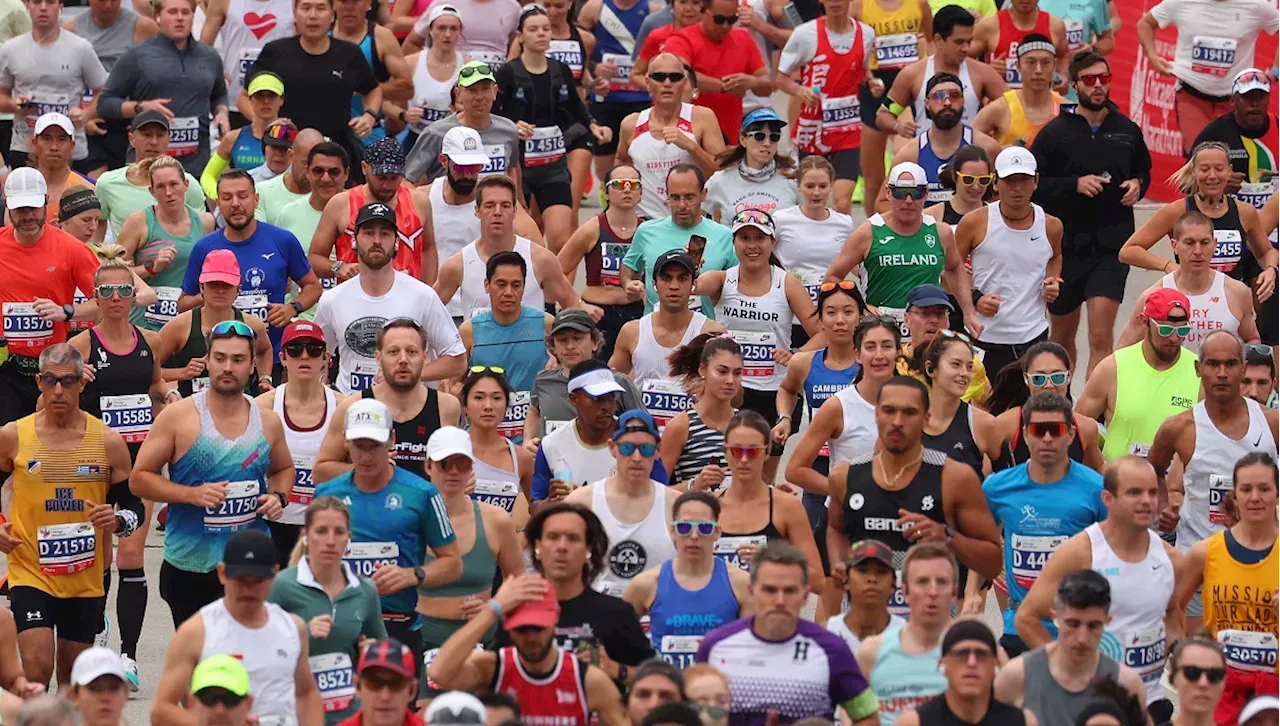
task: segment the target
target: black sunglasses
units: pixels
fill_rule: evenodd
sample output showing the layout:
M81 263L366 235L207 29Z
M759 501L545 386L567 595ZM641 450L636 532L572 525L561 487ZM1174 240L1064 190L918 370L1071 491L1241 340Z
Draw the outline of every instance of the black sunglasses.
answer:
M340 168L310 167L310 173L318 177L322 177L327 176L335 179L341 176L345 169Z
M751 138L760 143L767 141L775 144L779 142L782 136L780 132L776 131L769 132L763 131L757 131L744 134L745 137Z
M651 72L648 77L655 82L662 83L666 82L677 83L684 81L686 77L685 73L681 72Z
M716 25L725 25L735 23L738 19L738 15L726 15L712 14L711 18Z
M477 75L492 75L492 69L490 65L486 63L477 63L477 64L466 66L459 70L459 78L465 79Z
M1226 670L1223 668L1203 668L1198 666L1184 665L1178 669L1187 680L1193 682L1199 682L1202 676L1206 678L1210 684L1217 684L1223 681L1226 675Z
M195 694L200 703L206 707L212 708L220 704L229 709L233 709L240 705L244 698L225 689L219 688L205 688Z
M313 358L318 358L324 355L326 351L326 344L316 341L295 341L284 345L283 349L287 357L301 357L304 351L309 356Z

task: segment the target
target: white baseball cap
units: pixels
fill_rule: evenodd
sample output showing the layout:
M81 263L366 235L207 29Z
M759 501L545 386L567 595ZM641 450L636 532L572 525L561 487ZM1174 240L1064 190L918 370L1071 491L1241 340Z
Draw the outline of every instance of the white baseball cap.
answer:
M597 398L612 393L623 393L624 389L616 380L611 369L602 366L577 375L568 382L568 392L572 393L579 390L583 390L592 397Z
M486 721L487 710L481 701L471 693L459 691L450 691L435 697L427 708L424 719L427 726L483 726Z
M887 179L887 183L893 186L902 187L920 187L928 185L928 180L926 172L920 165L913 162L902 162L891 168ZM912 177L911 182L904 182L898 181L901 175L908 174Z
M1035 175L1037 171L1037 162L1035 157L1027 148L1016 146L1010 146L1000 152L995 161L995 170L998 177L1002 179L1014 175Z
M1264 712L1280 710L1280 700L1276 696L1264 695L1255 697L1246 704L1239 715L1237 723L1242 726L1256 716Z
M123 663L120 655L105 647L95 646L82 651L74 661L71 676L71 684L82 687L87 686L100 677L107 675L115 676L123 683L127 682Z
M455 426L446 426L438 429L430 435L427 444L427 457L432 461L439 462L456 455L461 455L474 460L473 450L470 435L465 431Z
M7 209L32 208L45 207L48 193L47 183L40 171L32 167L20 167L11 171L4 184L4 192Z
M361 399L350 406L346 413L345 422L345 440L369 439L383 444L389 440L393 425L393 420L387 405L374 399Z
M446 156L455 164L466 166L487 164L489 159L478 131L468 127L459 126L451 129L446 133L442 141L441 153Z
M1232 90L1233 94L1244 94L1254 90L1261 90L1270 94L1271 88L1270 79L1266 72L1256 68L1248 68L1235 75Z
M55 112L50 112L42 115L36 120L34 128L34 135L39 135L52 126L57 126L66 132L68 136L75 137L75 132L74 127L70 119L66 115Z
M457 18L461 24L462 19L458 10L454 6L447 3L434 3L429 10L427 27L429 28L436 20L443 16L448 15Z

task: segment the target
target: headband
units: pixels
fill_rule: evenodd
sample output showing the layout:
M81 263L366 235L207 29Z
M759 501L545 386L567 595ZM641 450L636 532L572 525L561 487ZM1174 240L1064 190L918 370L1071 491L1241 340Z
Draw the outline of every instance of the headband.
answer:
M94 191L90 188L63 195L60 201L58 219L60 224L86 211L94 209L101 210L101 205Z
M1051 42L1041 41L1029 41L1021 44L1017 47L1017 55L1019 59L1030 52L1043 51L1056 55L1057 49L1055 45Z

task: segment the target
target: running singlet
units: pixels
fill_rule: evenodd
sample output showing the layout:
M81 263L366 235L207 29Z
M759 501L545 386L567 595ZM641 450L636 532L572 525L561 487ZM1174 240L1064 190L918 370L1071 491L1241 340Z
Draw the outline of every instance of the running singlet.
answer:
M824 18L817 18L816 23L817 49L812 60L801 68L801 86L821 88L820 103L801 109L792 130L793 140L798 148L805 153L823 155L838 151L854 149L860 147L861 127L859 88L867 73L863 36L870 28L856 19L853 43L848 53L837 53L830 43Z
M1249 452L1262 451L1276 458L1277 448L1262 405L1251 399L1243 398L1248 412L1249 425L1245 434L1239 439L1232 439L1223 434L1210 418L1203 400L1192 408L1195 431L1195 450L1184 468L1183 479L1185 497L1181 508L1177 529L1177 546L1184 552L1196 543L1221 530L1228 522L1228 515L1224 503L1225 497L1232 489L1233 472L1236 462Z
M1208 543L1203 575L1204 624L1211 631L1225 652L1230 680L1238 671L1254 674L1274 674L1277 670L1277 621L1275 615L1277 591L1280 586L1280 543L1273 544L1268 554L1258 564L1244 565L1231 556L1226 538L1231 535L1228 530L1212 535Z
M933 698L947 689L947 679L940 671L938 664L941 657L941 643L931 650L921 655L912 655L905 652L900 641L904 624L889 628L883 633L875 662L869 677L870 686L877 696L880 708L879 714L881 726L892 726L900 716Z
M57 452L45 447L36 433L36 413L17 421L18 448L13 460L13 498L10 515L12 535L21 541L7 557L10 587L29 586L58 598L102 597L103 593L103 555L112 540L88 523L85 502L106 503L112 473L104 442L103 423L95 417L86 416L84 437L74 449Z
M722 559L716 558L713 562L713 572L707 585L696 591L687 590L680 585L673 574L671 562L663 563L649 617L649 632L653 647L663 659L682 670L691 665L705 634L737 618L740 607L732 587L727 566Z
M207 353L206 334L202 326L203 307L196 307L191 310L189 333L183 347L161 363L164 369L184 369L192 359L204 357ZM210 383L207 368L194 378L177 381L178 389L183 398L190 398L193 394L209 389ZM251 377L246 389L252 391L257 389L256 371ZM244 315L241 311L233 309L233 320L244 321Z
M395 210L397 233L397 248L393 266L395 270L403 272L415 278L420 278L421 266L423 224L415 207L409 187L399 186L396 191ZM348 190L348 228L338 236L335 245L335 257L344 263L355 264L358 258L353 245L355 236L354 223L360 209L368 203L365 193L366 185L359 185Z
M147 281L157 294L157 301L144 309L132 308L130 312L130 323L158 332L164 325L178 315L178 301L182 292L181 287L191 250L205 234L199 211L190 206L186 207L190 225L187 234L179 237L167 232L156 218L154 205L144 209L146 224L146 241L141 247L146 247L158 241L170 242L174 245L176 254L173 262L165 269L149 277Z
M1191 305L1189 311L1192 330L1183 340L1183 346L1198 355L1203 339L1212 332L1222 329L1238 337L1239 321L1231 310L1226 291L1226 274L1214 270L1211 284L1207 290L1199 294L1184 293ZM1178 289L1172 272L1160 279L1161 287Z
M811 361L809 371L803 383L804 396L810 411L810 417L814 416L825 401L834 396L842 390L851 387L859 369L856 363L844 369L832 369L827 366L825 360L826 348L815 352ZM825 444L817 456L822 457L830 457L830 446Z
M732 338L743 347L743 388L762 391L777 391L786 372L786 366L775 362L774 355L775 350L791 351L792 326L795 319L786 295L786 272L777 266L770 266L770 286L764 295L755 296L744 293L739 289L741 268L735 265L726 272L719 299L715 306L716 318L732 331Z
M512 465L512 471L507 471L493 466L477 458L473 461L473 469L476 479L475 489L470 496L473 500L490 504L498 507L511 514L521 493L521 481L518 457L516 453L516 445L508 438L507 445ZM440 596L437 591L436 596Z
M543 678L535 678L524 669L514 647L505 647L498 650L498 663L491 688L494 692L508 694L520 703L522 721L530 726L587 726L591 720L587 703L586 688L586 671L589 664L578 660L570 650L559 649L560 656L553 671Z
M867 304L893 309L881 311L901 321L906 305L906 295L913 288L923 284L938 284L945 265L945 254L939 240L936 222L930 215L923 215L919 229L911 234L902 234L892 229L885 218L877 213L870 218L872 241L864 264L867 274Z
M325 403L324 415L317 425L308 429L297 428L289 417L285 404L287 383L282 383L275 390L273 409L284 425L285 438L292 458L295 474L295 482L279 523L291 525L304 525L307 507L315 497L315 485L312 473L316 458L337 406L337 396L332 388L324 387Z
M666 179L669 170L680 163L690 163L694 161L692 155L675 144L667 143L661 136L655 137L651 131L658 131L661 135L661 129L650 129L651 108L639 112L632 141L628 153L640 174L641 182L641 199L636 211L644 218L654 220L670 215L667 198ZM675 127L696 143L693 121L693 104L682 103Z
M987 62L1005 61L1004 81L1010 89L1022 88L1022 81L1018 66L1017 47L1027 35L1038 34L1051 38L1051 15L1044 11L1038 11L1037 19L1032 29L1022 30L1016 27L1007 7L997 13L999 33L995 48L988 54Z
M244 396L249 412L245 431L232 441L223 436L208 409L208 391L203 391L190 397L199 415L199 434L188 450L170 466L170 477L174 483L195 488L209 482L227 481L226 497L219 506L209 508L181 503L168 503L168 520L164 540L164 559L174 567L192 573L211 572L222 559L226 543L235 532L249 528L267 531L265 521L258 516L259 496L267 493L267 473L270 461L270 448L264 434L260 409L250 397Z
M674 559L676 553L668 529L666 497L666 486L651 479L653 506L642 520L634 523L623 523L617 520L608 505L604 481L594 482L591 508L597 515L608 537L609 549L605 568L594 584L594 590L619 598L634 576Z
M599 238L597 244L592 246L584 257L586 280L587 286L621 286L620 274L622 262L630 248L634 233L633 229L632 237L622 238L612 228L605 213L601 212L597 217L599 228ZM640 192L643 199L644 193L643 185Z
M1173 366L1164 371L1156 371L1148 365L1143 354L1142 343L1137 343L1114 352L1116 371L1116 399L1112 415L1108 422L1103 454L1107 461L1131 454L1145 457L1159 427L1166 419L1193 407L1198 400L1201 384L1195 369L1196 355L1184 349Z
M651 100L648 92L638 88L631 82L629 77L634 64L633 56L636 49L636 40L645 19L650 14L650 4L644 0L639 0L630 8L625 10L618 7L614 0L602 0L599 15L599 21L593 31L597 41L592 56L593 66L601 62L612 62L615 67L614 77L610 79L609 92L602 100L597 95L596 100L611 104L622 103L642 103Z
M1008 146L1015 145L1029 148L1040 131L1047 124L1048 120L1041 124L1033 124L1027 116L1020 97L1016 91L1011 90L1005 92L1003 96L1009 108L1010 114L1010 120L1009 127L999 141L1002 146ZM1052 92L1052 109L1049 120L1057 117L1064 99L1056 92Z
M973 409L970 404L962 401L947 428L938 434L922 433L922 442L926 447L945 452L953 460L967 465L975 471L981 481L983 477L983 453L976 442L974 434Z
M965 124L972 124L982 106L981 100L977 94L977 87L971 79L968 60L961 62L959 77L961 81L964 97L964 105L962 110L961 121ZM922 133L932 126L932 121L928 119L925 110L925 93L919 92L913 105L914 116ZM930 55L927 59L922 79L930 79L936 74L935 56Z
M918 137L918 163L925 171L928 182L928 189L927 202L933 204L950 200L955 194L954 189L945 189L939 179L941 169L952 161L956 152L945 158L939 157L934 151L929 133L925 132ZM965 123L962 130L962 139L956 150L966 145L973 143L973 128Z
M425 467L426 443L432 433L439 429L441 424L439 414L438 394L435 389L427 388L427 396L421 410L408 421L393 421L393 428L395 443L392 449L392 457L398 468L425 480L426 476ZM362 397L368 399L374 398L373 389L369 388L361 393Z
M861 4L861 21L871 26L875 33L870 67L879 78L896 77L896 72L919 60L919 37L923 16L918 2L902 2L897 10L890 12L884 11L876 0L863 0ZM892 86L891 82L886 82L886 89ZM855 48L862 47L855 41Z
M294 696L294 678L302 649L299 629L292 616L276 603L264 603L267 616L266 623L260 628L250 628L238 622L228 609L223 597L201 608L199 612L204 628L204 639L201 652L201 660L216 655L230 655L241 662L249 674L254 703L254 713L258 715L260 724L297 724L297 700Z
M548 358L545 340L547 327L545 309L522 306L519 317L509 324L500 324L494 318L491 310L481 310L472 317L472 345L470 366L496 366L504 369L507 380L519 395L512 395L512 404L508 410L508 418L499 432L509 438L520 437L528 404L528 392L532 390L536 374L545 368ZM526 409L516 417L513 409L522 406Z
M82 410L101 419L105 425L121 434L129 448L131 457L135 457L153 422L152 400L149 391L154 378L155 364L153 352L140 331L134 327L134 345L128 352L120 353L113 352L104 345L96 328L89 331L89 355L86 363L95 366L95 379L83 387L80 402Z
M1211 218L1216 246L1209 265L1215 270L1227 274L1235 279L1241 279L1246 265L1240 264L1244 255L1253 256L1246 246L1246 232L1239 214L1238 204L1235 198L1226 196L1227 210L1221 217ZM1193 195L1185 198L1185 211L1198 211Z
M265 164L265 154L262 139L253 135L252 126L246 125L238 133L230 153L230 165L234 168L249 171Z
M680 413L692 409L693 402L681 381L671 377L668 357L679 347L687 344L701 332L708 319L700 312L692 312L689 324L676 347L668 348L658 342L653 331L653 314L645 315L639 319L637 341L632 356L632 379L641 393L642 404L654 417L661 433L670 421Z

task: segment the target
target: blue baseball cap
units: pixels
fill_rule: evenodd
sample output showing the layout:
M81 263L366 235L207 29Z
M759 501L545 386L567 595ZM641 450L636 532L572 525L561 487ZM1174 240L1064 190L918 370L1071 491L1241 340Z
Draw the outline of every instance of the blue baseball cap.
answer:
M740 130L745 132L751 125L762 123L768 123L773 124L780 128L788 124L778 116L775 111L770 108L762 108L752 111L743 118Z
M913 307L922 308L938 306L944 306L951 310L955 310L947 294L940 286L929 284L922 284L911 289L907 294L906 299L907 307Z
M384 137L365 149L365 160L370 166L373 174L382 175L396 175L403 176L405 172L405 156L403 148L395 138Z
M629 433L636 432L643 432L651 434L655 440L660 440L659 430L653 416L647 411L643 409L631 409L619 415L617 428L611 439L616 440Z

